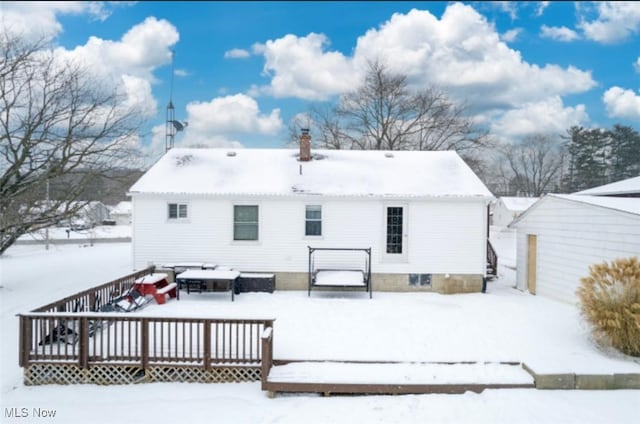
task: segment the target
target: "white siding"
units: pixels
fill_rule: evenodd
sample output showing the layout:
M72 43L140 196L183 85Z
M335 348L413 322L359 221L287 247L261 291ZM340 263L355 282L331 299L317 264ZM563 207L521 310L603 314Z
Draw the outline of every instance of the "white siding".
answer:
M352 200L312 197L297 199L258 199L254 200L213 197L182 198L172 197L139 196L133 198L134 221L133 232L134 265L137 269L150 263L159 264L183 261L211 262L244 270L291 272L306 272L308 264L308 247L372 247L373 272L388 273L454 273L483 274L485 266L486 226L486 207L483 201L403 201L407 205L408 233L407 238L408 262L389 262L384 259L385 241L384 207L393 203L377 200ZM233 204L257 204L260 213L259 242L233 242ZM305 220L305 205L322 205L322 237L308 237L304 236ZM170 202L188 203L190 216L186 222L168 222L166 205Z
M623 257L640 256L640 216L586 204L555 198L547 198L517 224L517 287L526 291L527 283L527 234L537 234L537 294L572 303L577 301L575 294L580 278L588 275L590 265Z

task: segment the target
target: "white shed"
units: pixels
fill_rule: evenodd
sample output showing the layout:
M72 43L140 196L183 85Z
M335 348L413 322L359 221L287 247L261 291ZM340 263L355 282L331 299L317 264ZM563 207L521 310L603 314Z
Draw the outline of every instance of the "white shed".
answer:
M492 225L503 227L507 226L515 219L519 216L539 199L536 197L510 197L504 196L499 198L493 203L492 210Z
M133 208L133 259L135 267L180 262L207 262L247 271L276 273L276 289L306 289L308 265L308 248L372 248L372 281L376 290L405 290L420 289L444 292L466 292L482 290L486 273L488 204L494 197L455 151L422 152L418 151L357 151L331 150L315 151L307 161L301 161L296 149L176 149L169 151L130 188ZM345 267L364 258L346 255L342 258Z
M581 195L560 195L550 194L543 197L509 226L517 229L517 287L522 290L574 304L577 300L575 292L579 285L580 278L588 275L590 265L623 257L640 256L640 198L623 198Z

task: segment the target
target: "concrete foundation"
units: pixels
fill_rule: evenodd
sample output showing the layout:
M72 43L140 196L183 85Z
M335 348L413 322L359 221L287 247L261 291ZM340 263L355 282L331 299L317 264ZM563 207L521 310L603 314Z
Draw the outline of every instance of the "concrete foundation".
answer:
M474 274L431 274L429 279L411 278L409 274L396 274L374 273L372 276L372 286L374 292L432 292L444 294L469 293L476 293L482 291L483 283L483 276ZM308 273L276 272L276 290L308 290ZM431 284L424 284L424 280L428 280Z

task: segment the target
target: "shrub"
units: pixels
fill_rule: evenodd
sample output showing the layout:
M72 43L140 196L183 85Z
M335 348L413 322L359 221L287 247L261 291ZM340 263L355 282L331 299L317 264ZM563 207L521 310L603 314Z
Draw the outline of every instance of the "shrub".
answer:
M634 356L640 356L640 262L637 257L615 259L609 263L605 262L589 266L589 276L580 279L581 284L577 291L582 316L587 320L597 341L610 345L626 354Z

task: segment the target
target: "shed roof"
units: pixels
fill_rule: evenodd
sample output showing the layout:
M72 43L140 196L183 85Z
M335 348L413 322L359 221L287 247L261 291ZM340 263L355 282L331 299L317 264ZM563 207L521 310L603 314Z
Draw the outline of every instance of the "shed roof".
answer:
M639 176L596 187L580 191L573 194L586 195L606 196L619 195L640 194L640 176Z
M500 198L506 209L517 212L521 212L526 210L532 205L540 198L536 197L512 197L504 196Z
M549 198L555 198L578 203L590 205L636 215L640 218L640 198L626 198L608 197L572 194L549 194L543 197L530 208L512 222L509 226L511 227L524 220Z
M234 149L222 148L202 149L176 148L169 151L138 180L129 191L133 195L145 193L235 195L294 195L300 194L315 195L397 197L471 197L489 200L494 196L455 151L392 151L315 150L311 161L299 162L297 149Z

